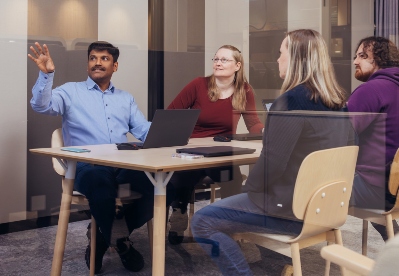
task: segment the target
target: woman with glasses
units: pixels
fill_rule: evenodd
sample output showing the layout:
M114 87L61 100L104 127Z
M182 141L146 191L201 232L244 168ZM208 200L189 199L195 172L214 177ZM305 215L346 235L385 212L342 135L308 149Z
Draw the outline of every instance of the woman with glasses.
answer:
M328 112L324 113L319 111L341 110L348 95L337 83L325 41L317 31L307 29L288 32L281 45L278 61L280 77L284 80L281 90L281 94L273 103L269 111L287 111L285 112L270 112L263 140L263 148L260 156L248 176L245 187L246 192L223 199L207 206L196 212L192 221L192 231L194 237L217 265L224 275L253 275L251 270L238 244L230 236L235 233L252 232L298 235L301 231L303 223L297 220L292 211L293 190L300 165L306 156L314 151L353 144L354 138L352 126L347 118L338 121L339 113ZM316 116L310 112L303 112L303 110L318 111Z
M255 111L254 95L251 87L247 81L244 71L244 61L241 53L235 46L225 45L219 48L213 59L213 74L206 77L198 77L185 86L168 107L168 109L201 109L200 115L192 134L191 138L213 137L219 135L235 134L239 120L242 115L247 128L250 133L261 133L264 127L257 115L246 111ZM168 237L169 241L173 244L181 243L183 239L183 233L188 224L187 206L195 185L207 175L214 181L220 183L221 189L221 197L223 198L240 193L242 186L242 179L239 167L230 167L182 172L176 172L170 181L176 188L176 198L172 204L173 212L170 220L171 228Z

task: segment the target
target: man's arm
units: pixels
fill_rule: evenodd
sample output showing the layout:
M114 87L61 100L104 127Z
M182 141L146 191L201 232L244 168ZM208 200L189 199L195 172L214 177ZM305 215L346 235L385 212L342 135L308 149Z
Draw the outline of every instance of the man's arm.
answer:
M28 54L28 56L32 61L36 63L40 71L39 76L32 90L33 96L30 102L32 107L35 111L43 114L54 115L63 114L65 107L64 103L65 101L66 95L62 89L58 87L57 91L52 92L52 89L54 74L55 67L48 48L44 43L42 48L39 43L35 43L37 50L32 45L30 48L34 56Z
M144 141L146 138L148 131L150 127L151 123L146 120L143 114L139 109L133 97L131 97L130 102L130 114L129 127L129 131L135 138L141 140L139 141Z

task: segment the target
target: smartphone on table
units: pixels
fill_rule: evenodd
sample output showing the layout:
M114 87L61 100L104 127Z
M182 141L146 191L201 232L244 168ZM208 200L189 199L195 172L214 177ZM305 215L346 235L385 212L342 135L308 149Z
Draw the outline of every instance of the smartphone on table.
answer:
M61 148L61 150L65 151L78 153L91 152L89 149L75 148Z

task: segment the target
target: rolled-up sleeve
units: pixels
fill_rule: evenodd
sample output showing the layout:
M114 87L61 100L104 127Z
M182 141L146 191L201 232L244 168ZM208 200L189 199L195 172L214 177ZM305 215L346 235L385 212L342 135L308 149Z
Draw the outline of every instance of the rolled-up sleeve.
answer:
M65 92L64 87L57 87L56 89L52 90L53 81L54 77L54 73L46 74L40 71L39 76L32 90L33 97L30 102L33 110L39 113L44 114L56 116L62 115L65 111L69 101L70 103L69 96Z
M144 141L145 140L150 127L151 123L147 121L143 114L139 109L133 97L131 97L130 101L130 106L131 110L129 124L129 132L136 138L142 141Z

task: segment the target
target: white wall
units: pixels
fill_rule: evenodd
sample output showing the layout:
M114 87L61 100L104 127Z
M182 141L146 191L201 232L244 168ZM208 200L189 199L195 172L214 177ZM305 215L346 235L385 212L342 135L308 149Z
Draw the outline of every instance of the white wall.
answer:
M374 0L352 0L352 7L351 11L352 15L352 33L351 42L352 40L351 50L354 56L358 42L363 38L374 35ZM355 79L354 75L355 73L355 68L356 67L352 66L351 74L352 74L351 90L353 91L355 88L361 84L361 82Z
M188 13L188 0L168 0L164 5L164 52L187 52L187 45Z
M3 66L0 67L0 82L2 86L2 101L0 101L0 129L2 130L0 136L0 191L0 223L9 222L26 219L26 174L27 114L26 110L27 100L26 96L27 78L27 51L26 47L27 33L27 0L3 0L0 11L0 47L2 54L2 58Z
M136 100L140 109L147 118L148 104L148 42L148 2L145 0L116 0L112 1L106 0L98 0L98 39L107 41L120 48L119 69L113 76L112 81L117 88L125 90L132 94Z
M205 3L205 75L210 75L212 72L212 59L218 48L223 45L229 44L238 48L241 52L244 58L246 75L248 76L249 47L249 0L206 0Z
M247 78L249 75L249 0L206 0L205 3L205 75L210 75L213 71L213 64L212 59L220 46L228 44L235 46L241 51L244 59L244 66ZM237 133L244 133L248 132L242 119L240 119L237 129Z
M323 0L288 0L288 31L291 31L297 29L309 28L321 32L321 12L322 4Z

